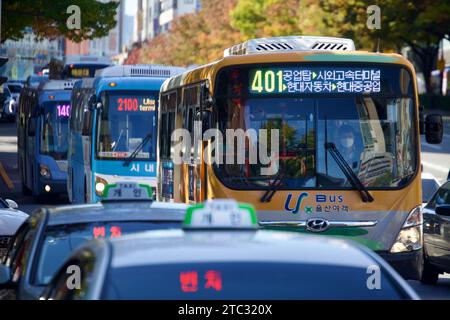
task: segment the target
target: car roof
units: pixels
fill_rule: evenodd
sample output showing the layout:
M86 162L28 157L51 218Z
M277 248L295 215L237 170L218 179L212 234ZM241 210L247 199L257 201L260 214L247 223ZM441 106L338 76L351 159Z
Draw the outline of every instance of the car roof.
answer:
M28 217L28 214L21 211L7 208L0 208L0 236L14 235L16 231Z
M151 231L127 235L119 239L114 239L110 242L113 254L111 262L111 268L129 267L158 264L208 262L227 262L234 261L257 262L276 262L299 263L367 268L368 265L374 264L375 260L360 247L341 240L288 232L259 230L255 231L209 231L174 229L176 230L165 230Z
M183 221L187 206L183 204L166 203L160 202L142 201L140 202L109 202L93 204L74 205L46 208L48 215L48 220L47 225L52 226L71 224L96 222L101 221L168 221L179 222Z

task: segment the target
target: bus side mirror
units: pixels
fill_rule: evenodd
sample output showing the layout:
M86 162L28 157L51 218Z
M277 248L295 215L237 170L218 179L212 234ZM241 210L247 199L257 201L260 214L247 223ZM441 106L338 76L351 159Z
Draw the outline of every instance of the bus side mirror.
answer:
M209 129L211 128L211 111L209 110L203 110L200 115L200 112L198 116L199 119L202 123L202 135Z
M421 106L419 108L419 129L420 135L426 134L425 133L425 119L424 108L425 107Z
M88 110L85 110L83 117L82 132L82 136L90 136L91 132L91 121L92 111Z
M36 119L30 118L29 124L28 127L28 136L33 137L35 136L36 132Z
M97 107L97 100L95 95L91 95L88 100L88 109L91 111L96 109Z
M443 134L443 125L442 116L439 114L430 114L426 116L425 125L425 132L426 142L430 144L438 144L442 142Z

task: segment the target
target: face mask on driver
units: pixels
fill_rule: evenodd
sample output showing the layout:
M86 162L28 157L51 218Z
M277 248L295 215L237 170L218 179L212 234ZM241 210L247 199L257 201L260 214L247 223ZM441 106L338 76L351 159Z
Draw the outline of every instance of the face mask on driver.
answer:
M354 139L352 138L344 138L340 140L341 144L345 147L348 148L352 146L354 141Z

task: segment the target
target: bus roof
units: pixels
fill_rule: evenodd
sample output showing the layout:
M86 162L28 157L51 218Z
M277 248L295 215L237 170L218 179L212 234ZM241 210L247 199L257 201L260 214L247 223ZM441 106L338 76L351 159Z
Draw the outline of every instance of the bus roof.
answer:
M186 70L185 68L152 64L141 64L139 65L126 65L114 66L98 70L96 72L95 77L141 77L166 78L177 75Z
M311 50L307 51L299 51L260 53L255 54L233 55L226 56L221 59L185 72L166 80L161 87L161 93L184 85L193 83L208 79L210 82L212 92L214 92L214 79L220 69L227 66L238 65L278 63L307 62L315 63L320 62L325 63L329 62L333 63L352 62L401 64L413 71L414 69L411 63L401 55L394 53L376 53L364 51L332 51Z
M44 90L39 92L39 104L50 101L70 101L71 97L71 91L67 90Z
M92 88L95 78L84 78L76 80L74 84L73 89L88 88Z
M107 64L111 65L113 63L112 62L109 58L105 57L96 56L88 55L69 55L65 57L65 61L64 62L66 65L71 64Z
M277 37L252 39L242 43L232 46L224 51L224 56L249 54L273 52L284 52L307 51L315 50L322 51L355 51L355 46L353 40L345 38L310 36L287 36L283 37Z
M110 77L106 78L96 78L93 85L96 91L96 95L103 91L133 90L154 90L159 92L162 84L167 78L163 78L135 77Z

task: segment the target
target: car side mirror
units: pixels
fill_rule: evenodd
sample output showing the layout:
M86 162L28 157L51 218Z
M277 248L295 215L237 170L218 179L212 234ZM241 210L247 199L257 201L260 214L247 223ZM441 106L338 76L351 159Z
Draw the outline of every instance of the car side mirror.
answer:
M13 200L9 199L7 199L5 200L8 205L10 209L17 209L19 207L17 203Z
M438 205L440 206L436 206L435 213L436 211L436 214L444 216L450 216L450 205Z
M426 116L425 125L425 132L426 142L430 144L438 144L442 142L443 134L443 123L442 116L439 114L430 114Z
M0 288L3 289L8 289L13 287L13 284L11 274L11 269L5 265L4 264L0 264Z

